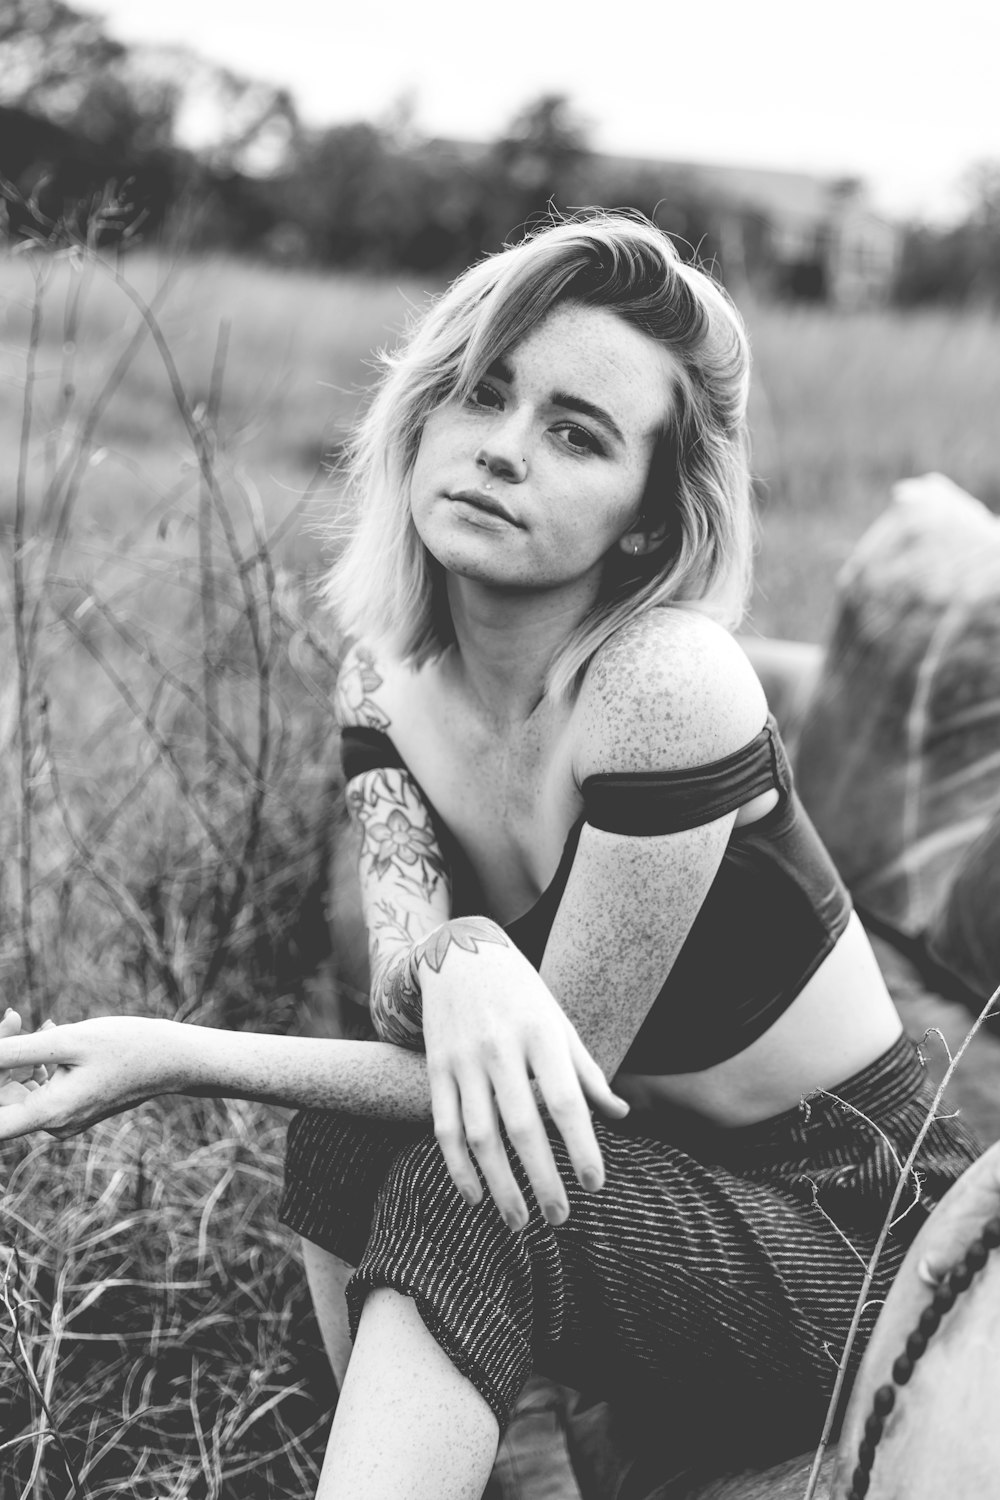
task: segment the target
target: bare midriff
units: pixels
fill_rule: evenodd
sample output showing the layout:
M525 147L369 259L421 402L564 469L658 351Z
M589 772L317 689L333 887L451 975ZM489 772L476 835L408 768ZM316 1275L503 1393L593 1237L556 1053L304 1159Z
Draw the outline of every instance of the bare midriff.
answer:
M852 914L845 932L794 1001L764 1034L740 1053L702 1071L674 1074L617 1073L613 1085L638 1113L662 1105L689 1110L713 1124L725 1127L749 1126L797 1105L803 1097L818 1090L835 1090L837 1084L869 1065L895 1042L903 1028L857 914Z

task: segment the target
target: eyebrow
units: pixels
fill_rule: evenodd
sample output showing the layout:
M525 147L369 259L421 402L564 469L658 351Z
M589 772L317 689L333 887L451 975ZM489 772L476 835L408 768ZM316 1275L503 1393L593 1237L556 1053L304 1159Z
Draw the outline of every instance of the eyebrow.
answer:
M592 419L600 425L617 441L624 444L625 438L618 424L606 410L584 398L566 392L556 391L550 397L552 404L566 410L577 412ZM515 378L513 369L505 359L500 357L491 364L487 373L509 384L513 384Z
M608 412L583 398L568 393L554 392L552 399L553 403L564 409L577 412L589 417L607 430L611 436L621 443L625 441L622 431Z

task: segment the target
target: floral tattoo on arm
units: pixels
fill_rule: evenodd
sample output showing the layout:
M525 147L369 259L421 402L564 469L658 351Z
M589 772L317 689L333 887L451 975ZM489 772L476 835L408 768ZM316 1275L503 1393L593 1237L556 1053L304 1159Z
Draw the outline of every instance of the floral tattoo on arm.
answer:
M490 943L509 948L510 941L498 926L486 918L470 916L452 919L437 928L421 941L382 959L378 968L374 959L377 943L374 933L372 939L372 1012L380 1039L414 1050L422 1050L422 996L418 969L423 965L438 974L450 949L455 948L478 954L480 943Z
M357 723L373 729L386 730L392 721L372 696L382 685L383 679L376 669L374 655L366 646L358 645L349 651L340 670L335 691L335 704L337 719L341 725Z
M347 788L347 805L352 818L362 832L361 856L362 870L380 880L393 871L415 895L429 899L442 881L447 885L448 871L432 829L427 826L428 816L405 773L376 770L355 779Z
M379 1039L413 1050L423 1050L420 968L439 974L449 951L455 948L477 954L482 943L511 946L501 927L486 918L473 916L448 919L424 937L414 937L414 930L426 932L428 907L440 909L440 897L450 898L449 872L430 823L429 813L409 775L400 768L370 770L349 783L346 794L349 812L361 835L360 864L370 942L370 1010ZM407 909L411 898L415 909Z
M434 973L439 973L449 950L453 947L472 953L478 953L480 943L489 943L507 947L511 946L510 941L496 923L484 917L468 916L451 920L436 929L413 948L412 967L415 974L420 963L425 963Z

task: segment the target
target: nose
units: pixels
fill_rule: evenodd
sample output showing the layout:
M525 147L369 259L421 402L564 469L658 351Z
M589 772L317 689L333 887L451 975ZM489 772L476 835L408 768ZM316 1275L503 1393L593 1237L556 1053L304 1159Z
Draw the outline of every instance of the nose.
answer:
M500 478L510 483L520 483L526 478L527 460L524 454L524 444L513 434L506 434L498 430L491 434L490 440L478 449L475 458L476 465L486 470L490 476Z

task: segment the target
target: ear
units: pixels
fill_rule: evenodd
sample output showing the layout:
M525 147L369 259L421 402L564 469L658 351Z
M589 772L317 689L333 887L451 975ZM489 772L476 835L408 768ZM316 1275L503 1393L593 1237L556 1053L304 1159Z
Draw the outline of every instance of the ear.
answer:
M628 556L636 558L653 554L663 546L667 538L667 525L663 524L651 530L632 530L623 535L618 542L619 549Z

